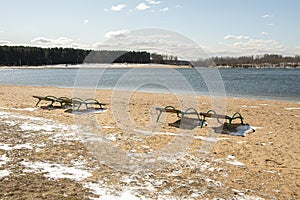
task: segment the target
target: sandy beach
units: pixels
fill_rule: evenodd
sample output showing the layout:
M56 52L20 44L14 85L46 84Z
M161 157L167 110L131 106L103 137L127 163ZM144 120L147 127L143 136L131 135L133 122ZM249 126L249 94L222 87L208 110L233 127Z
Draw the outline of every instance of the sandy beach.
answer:
M45 96L49 95L73 97L78 91L68 88L21 86L0 85L0 199L112 199L112 197L122 199L212 199L216 198L231 199L300 199L300 102L294 102L232 98L226 98L226 114L231 116L234 112L239 112L244 116L244 121L254 127L256 131L248 134L245 137L214 133L213 119L207 119L208 126L203 128L197 127L191 130L184 130L167 124L179 120L175 114L163 113L160 120L156 122L158 113L155 108L171 105L179 109L184 109L177 96L171 94L118 92L107 90L97 90L89 96L107 104L107 112L78 115L67 113L63 109L47 110L35 107L37 100L32 95ZM213 107L211 97L197 97L196 111L206 112ZM50 102L41 102L40 107Z

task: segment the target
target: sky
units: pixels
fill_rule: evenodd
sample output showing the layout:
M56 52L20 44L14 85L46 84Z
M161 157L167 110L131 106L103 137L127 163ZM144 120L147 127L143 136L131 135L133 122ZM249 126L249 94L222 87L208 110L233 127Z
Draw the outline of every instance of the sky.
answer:
M166 30L176 33L194 42L211 56L235 56L273 54L292 55L300 55L300 0L294 0L129 0L27 0L0 0L0 45L15 45L49 47L67 47L89 49L97 49L104 43L108 43L111 39L121 37L134 31L149 28L160 29L162 34ZM161 34L161 40L167 40ZM159 46L164 46L163 42L159 42Z

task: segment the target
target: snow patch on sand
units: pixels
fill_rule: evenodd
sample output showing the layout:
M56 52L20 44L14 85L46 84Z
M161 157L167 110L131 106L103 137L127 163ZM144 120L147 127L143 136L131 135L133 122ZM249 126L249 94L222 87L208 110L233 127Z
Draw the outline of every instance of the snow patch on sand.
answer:
M51 163L41 162L29 162L23 161L20 163L28 169L23 170L26 172L43 173L45 177L56 179L68 178L77 181L81 181L93 175L88 171L74 167L70 167L62 164Z
M10 175L11 172L8 170L0 170L0 178L2 178Z
M299 110L300 108L300 107L292 107L288 108L284 108L287 110Z
M5 154L1 156L0 159L0 168L3 164L4 165L11 160L5 155L7 154Z
M32 112L38 110L38 108L11 108L11 110L24 111L31 111Z
M226 160L226 163L237 166L245 166L245 164L236 160L234 156L230 155L229 154L225 160Z
M7 151L9 151L19 149L33 149L32 145L30 143L26 143L24 144L18 144L14 146L11 146L11 144L0 144L0 149Z

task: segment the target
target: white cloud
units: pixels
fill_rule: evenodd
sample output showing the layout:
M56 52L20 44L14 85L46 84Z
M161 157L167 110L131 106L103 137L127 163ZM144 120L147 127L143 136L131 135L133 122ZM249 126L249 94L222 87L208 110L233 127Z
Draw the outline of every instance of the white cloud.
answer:
M43 37L38 37L36 38L35 38L30 41L32 46L46 47L50 48L55 47L72 48L90 49L89 45L87 45L75 42L73 39L68 38L64 37L60 37L56 39L54 39Z
M68 45L72 43L73 41L74 40L64 37L60 37L56 39L51 39L43 37L38 37L33 39L29 42L41 44L46 44L62 46Z
M264 37L262 36L267 36L270 34L267 32L261 32L260 34L262 38L251 38L247 36L228 35L223 38L227 41L225 42L221 42L217 47L211 48L207 48L210 54L214 56L244 56L255 55L270 54L293 55L297 55L300 53L300 49L290 46L285 45L275 40Z
M249 40L240 40L238 41L236 40L224 42L219 43L218 46L213 46L215 47L210 46L205 49L209 52L210 56L236 56L234 57L241 56L261 55L268 54L278 54L287 56L291 56L300 55L300 48L296 46L288 46L281 43L275 40L271 39L254 39L250 38Z
M136 5L136 9L139 10L145 10L150 8L150 6L149 6L144 3L140 3L137 7Z
M86 19L82 22L85 24L86 24L90 21L87 19Z
M273 18L273 15L266 14L264 15L260 16L263 18Z
M269 26L274 26L274 23L268 23L270 24L266 24Z
M0 45L10 44L12 42L5 40L0 40Z
M125 29L122 30L112 31L106 33L105 36L105 37L110 39L111 38L119 38L124 37L127 33L128 35L129 31Z
M113 11L120 11L127 6L124 4L118 4L120 5L112 6L111 9Z
M224 37L224 40L238 40L249 39L249 37L247 36L242 36L232 35L228 35Z
M4 30L0 30L0 33L4 33Z
M176 5L176 8L182 8L182 6L180 5Z
M145 0L150 4L154 4L155 5L160 4L160 1L150 0Z
M29 42L36 43L41 43L39 44L44 43L51 43L51 39L50 39L43 37L38 37L33 39Z
M169 10L169 8L167 7L165 8L164 8L159 11L164 12L165 12Z
M135 30L131 31L127 34L118 34L117 33L118 37L110 37L110 39L104 42L98 44L94 46L95 49L108 50L115 50L115 49L127 51L146 51L152 53L159 53L177 56L180 59L184 59L189 60L206 57L207 55L197 44L192 42L188 40L183 36L177 33L167 30L156 29L148 28L145 29ZM106 33L106 37L111 36L111 33L107 34Z
M240 55L248 55L267 54L283 54L285 55L290 53L288 48L276 41L271 39L263 40L265 39L250 39L247 41L241 41L229 44L228 45L228 46L232 51L239 52Z

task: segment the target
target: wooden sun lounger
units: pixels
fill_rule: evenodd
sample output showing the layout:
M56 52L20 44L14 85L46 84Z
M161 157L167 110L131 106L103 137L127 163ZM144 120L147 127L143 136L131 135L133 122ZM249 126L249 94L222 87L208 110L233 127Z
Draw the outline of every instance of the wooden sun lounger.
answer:
M157 108L155 109L161 112L159 113L156 121L157 122L158 122L162 113L164 112L171 113L176 113L178 118L181 118L180 114L182 114L182 111L180 110L175 109L175 107L171 106L167 106L164 108Z
M203 116L203 120L204 122L205 118L209 118L224 119L228 120L228 124L227 128L229 131L233 120L238 119L240 119L241 123L240 124L244 125L243 119L244 119L240 113L239 112L235 112L231 117L227 115L218 114L217 115L215 111L211 110L207 111L209 112L204 113L200 113L201 116ZM204 124L201 124L201 129L203 125Z
M87 107L85 108L90 108L90 104L91 105L99 106L99 108L104 108L102 106L108 105L107 104L99 102L98 100L94 99L87 99L85 100L84 100L83 104Z
M67 97L60 97L58 98L54 96L50 95L44 97L40 96L33 96L33 97L38 99L38 101L35 106L37 107L41 101L48 101L52 102L46 107L52 108L50 107L54 107L54 102L55 104L56 102L60 103L60 106L55 106L55 107L62 108L66 108L68 106L73 106L75 104L81 104L83 100L82 100L78 98L71 98L71 99Z
M46 106L41 106L44 108L52 110L52 109L57 108L70 108L64 111L70 113L72 113L77 112L77 113L82 111L83 112L87 111L91 112L93 110L97 111L106 110L102 107L108 104L99 102L98 100L94 99L86 99L84 100L80 98L76 98L60 97L58 98L54 96L50 95L44 97L40 96L33 96L33 97L38 99L38 101L35 106L38 106L41 101L48 101L51 103L50 104ZM55 103L60 103L60 106L54 106L54 102ZM84 105L84 108L81 106Z
M76 98L73 99L73 100L73 104L75 101L76 105L73 108L65 110L65 112L70 113L78 113L82 112L82 113L86 112L87 114L87 111L91 112L92 110L97 111L104 110L106 109L102 107L108 104L102 103L101 104L98 100L94 99L87 99L83 101L80 101L80 100L76 102ZM84 105L84 107L82 110L82 106Z
M50 95L44 97L40 96L33 96L33 97L38 99L38 101L35 106L36 108L38 106L41 101L49 101L52 103L49 105L53 105L54 103L57 99L57 97Z
M242 115L238 112L234 113L233 116L229 116L221 114L217 114L215 111L211 110L205 113L200 112L199 114L196 110L197 109L191 108L189 108L185 111L184 112L180 110L176 109L172 106L167 106L164 108L156 108L159 112L156 122L158 122L162 113L164 112L171 113L176 113L178 118L183 118L187 115L196 115L200 123L200 128L202 128L205 122L206 118L216 118L221 123L219 120L220 119L224 119L228 120L228 124L227 129L230 130L231 125L234 119L240 119L242 125L243 124L244 124Z
M79 98L75 98L77 97L73 98L60 98L56 101L60 102L63 106L64 104L64 107L68 106L73 107L80 107L83 102L83 100Z

